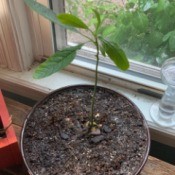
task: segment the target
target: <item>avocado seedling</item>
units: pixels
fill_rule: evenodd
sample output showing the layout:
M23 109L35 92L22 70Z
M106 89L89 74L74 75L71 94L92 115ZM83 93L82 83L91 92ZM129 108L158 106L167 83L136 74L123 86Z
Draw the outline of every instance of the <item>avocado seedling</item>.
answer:
M94 56L96 60L95 71L95 78L93 94L91 101L91 108L89 116L89 120L88 125L90 130L97 126L94 115L94 108L98 79L98 70L100 55L101 53L105 57L109 57L119 69L123 70L127 70L129 67L129 62L123 50L119 46L116 42L110 40L109 37L103 34L106 25L105 20L105 16L101 17L102 16L96 9L92 9L93 16L96 21L93 27L88 27L88 22L83 21L78 17L74 15L66 13L56 15L52 10L33 0L24 0L29 7L52 22L64 28L65 29L70 30L77 33L83 37L87 39L86 43L81 43L75 46L67 47L61 50L57 51L44 62L39 65L36 70L34 74L34 78L38 79L46 77L54 73L63 69L71 63L75 59L77 51L81 49L85 45L90 42L95 46L96 52Z

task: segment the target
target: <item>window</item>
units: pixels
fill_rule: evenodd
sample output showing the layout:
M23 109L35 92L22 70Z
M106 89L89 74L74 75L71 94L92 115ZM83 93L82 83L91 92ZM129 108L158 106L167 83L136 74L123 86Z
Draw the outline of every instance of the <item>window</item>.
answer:
M103 18L103 14L108 14L106 20L106 24L108 24L104 30L104 34L110 34L109 36L119 43L120 45L125 51L131 63L131 71L138 72L147 76L150 77L160 78L160 68L163 62L167 59L174 56L175 50L175 32L174 28L175 20L175 1L173 0L115 0L108 1L96 0L97 1L89 0L67 0L65 3L66 11L74 14L79 16L87 22L92 27L95 22L95 18L91 14L93 7L99 11L101 15L101 18ZM67 32L64 36L63 40L69 45L77 43L84 41L84 38L82 38L75 33ZM79 54L84 56L91 57L93 52L95 51L92 45L87 45ZM109 60L102 57L101 60L106 63L111 64ZM61 48L57 41L57 48ZM58 39L58 32L56 35ZM63 1L61 5L64 5ZM54 4L54 9L56 6Z
M131 62L130 70L126 72L126 79L132 75L136 79L135 77L140 77L150 79L156 82L161 82L160 77L160 67L162 62L166 59L173 56L173 46L174 38L172 26L174 25L173 18L169 18L172 20L165 20L174 14L174 10L175 4L174 0L160 0L162 1L154 0L112 0L108 1L104 0L65 0L67 1L61 0L36 0L39 2L47 6L49 1L51 8L57 13L61 13L65 11L70 12L74 14L78 13L80 17L89 22L89 25L93 26L94 22L94 18L89 21L88 17L90 16L91 10L89 7L93 8L98 7L97 9L102 14L109 14L106 20L107 24L103 34L110 34L110 37L114 38L126 52ZM14 27L15 35L14 35L17 48L17 53L21 53L15 58L20 58L19 64L25 64L23 69L26 69L30 65L33 60L33 56L36 58L45 56L46 57L52 54L51 35L49 22L45 19L34 12L27 9L26 11L23 0L16 2L8 0L8 1L3 0L2 3L6 2L7 3ZM66 45L73 45L82 41L83 38L80 38L77 34L73 34L65 31L58 26L54 26L54 30L55 48L59 50ZM92 45L88 44L80 51L77 60L81 60L85 64L94 62L93 56L95 51ZM165 32L161 31L161 35L154 35L155 32L152 33L150 25L153 27L158 26L156 29L161 29L161 25L166 27L160 22L166 22L171 21L168 26L169 31ZM112 70L116 70L115 66L107 59L101 56L101 65L103 69L108 68ZM154 9L158 15L166 13L166 18L163 18L159 21L153 14ZM159 23L155 25L151 25L154 22L150 22L153 16ZM145 49L153 49L154 53L150 53ZM160 50L165 50L160 53L159 57L154 56L159 53ZM141 37L146 36L142 41L139 37ZM107 69L104 75L108 74ZM151 38L156 36L156 40ZM26 22L26 18L28 18L28 23ZM25 58L30 57L29 60ZM123 31L126 34L122 34ZM117 72L118 76L121 76ZM133 32L126 32L131 31Z

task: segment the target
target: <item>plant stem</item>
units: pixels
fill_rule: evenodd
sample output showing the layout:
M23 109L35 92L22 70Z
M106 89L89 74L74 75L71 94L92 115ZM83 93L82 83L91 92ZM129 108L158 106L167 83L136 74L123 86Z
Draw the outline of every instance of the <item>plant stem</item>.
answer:
M93 127L94 123L94 108L96 96L97 87L98 77L98 71L99 59L99 55L100 53L98 40L97 36L95 36L95 40L94 44L95 44L97 51L96 58L96 62L95 77L95 81L93 93L91 105L91 111L89 120L90 122L90 129Z

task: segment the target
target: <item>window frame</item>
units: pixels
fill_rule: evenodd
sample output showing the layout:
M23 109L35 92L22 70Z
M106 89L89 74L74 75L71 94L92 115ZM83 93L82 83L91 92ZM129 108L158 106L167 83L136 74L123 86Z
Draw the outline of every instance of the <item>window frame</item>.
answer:
M29 32L29 26L27 22L27 14L26 14L24 2L21 0L15 2L15 0L2 0L0 3L1 12L0 15L1 15L0 22L0 46L1 44L0 50L1 54L2 52L0 66L8 68L15 71L22 71L26 69L32 64L33 60L32 47L31 40Z
M57 25L52 24L53 40L54 47L55 51L61 49L67 45L67 34L66 30ZM58 14L59 13L64 13L65 11L65 5L64 0L54 1L56 0L53 0L49 1L50 8L56 13Z
M105 69L106 68L111 69L116 71L115 73L121 75L121 76L122 77L116 76L119 78L124 80L125 81L129 81L133 83L139 84L137 80L136 82L133 77L131 78L130 74L133 76L137 77L139 79L145 79L145 81L141 81L143 86L145 86L150 88L157 89L159 92L160 89L164 91L163 89L165 89L163 84L162 83L161 78L160 72L160 68L142 63L136 61L130 60L130 67L128 71L126 71L125 76L123 72L122 76L120 73L121 71L116 68L115 67L114 63L108 59L105 58L101 55L100 57L101 67ZM67 45L67 35L65 30L53 24L52 26L53 28L53 39L55 51L59 50L66 46ZM85 61L83 62L88 64L90 61L92 65L94 64L95 66L95 63L92 58L93 58L94 54L93 53L88 51L87 47L83 47L78 53L73 64L73 65L78 67L80 68L84 68L90 71L93 69L89 69L87 65L86 67L84 63L82 67L81 65L77 64L78 60ZM53 11L57 13L61 13L65 12L64 1L64 0L57 1L51 0L50 2L50 6ZM109 75L109 79L111 75L104 72L101 72L106 75L105 76ZM159 85L161 82L162 86L161 87L155 83L153 82L158 82ZM70 45L74 45L74 43L68 43ZM125 77L128 75L128 78ZM70 69L65 69L68 70Z

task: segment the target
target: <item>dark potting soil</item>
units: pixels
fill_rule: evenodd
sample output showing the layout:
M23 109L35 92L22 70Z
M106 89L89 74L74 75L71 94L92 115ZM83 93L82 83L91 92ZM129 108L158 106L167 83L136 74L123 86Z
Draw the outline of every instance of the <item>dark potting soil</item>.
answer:
M98 88L96 98L94 116L95 114L95 122L98 126L96 130L95 127L91 132L87 134L87 127L91 104L92 88L85 88L80 87L76 88L63 90L61 92L52 94L50 98L45 100L35 108L27 122L23 137L23 148L27 164L35 175L132 175L144 161L144 157L147 152L148 142L148 133L143 120L139 112L129 100L119 94L108 91L103 88Z

